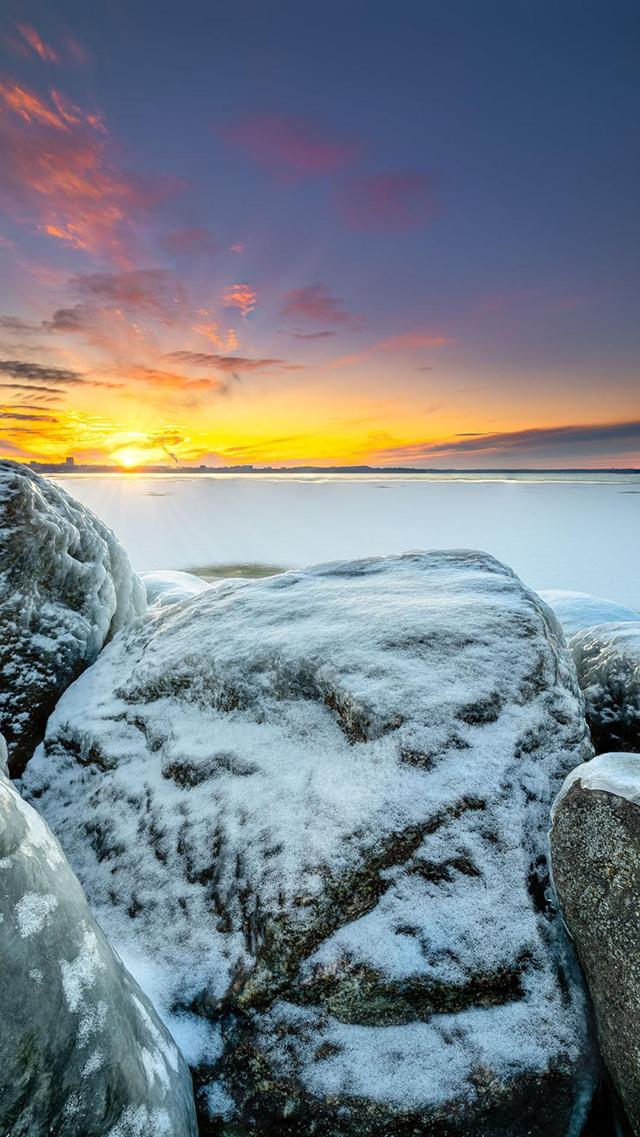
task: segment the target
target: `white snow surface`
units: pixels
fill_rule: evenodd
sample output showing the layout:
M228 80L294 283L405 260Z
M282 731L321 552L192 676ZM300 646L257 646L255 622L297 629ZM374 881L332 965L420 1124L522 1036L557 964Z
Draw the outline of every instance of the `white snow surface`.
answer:
M214 1021L222 998L251 1000L253 991L267 992L267 1005L256 1018L256 1036L280 1077L292 1069L311 1093L341 1093L424 1107L474 1095L473 1074L480 1062L502 1080L559 1065L569 1072L585 1053L584 1000L569 964L563 993L556 956L564 951L559 921L535 909L529 887L531 874L544 869L550 804L569 770L592 755L572 666L553 616L511 571L483 553L435 552L328 565L257 581L226 581L123 632L63 696L22 782L64 844L102 926L144 989L146 983L167 1022L184 1013L190 1031L189 1058L195 1065L212 1038L191 1028L199 1004ZM405 981L462 990L480 976L514 974L514 992L488 1007L464 996L461 1011L414 1017L385 1028L342 1019L322 992L327 976L341 981L364 967L388 987ZM379 899L357 906L362 872L380 880ZM211 1076L208 1100L228 1105L233 1086ZM323 1039L333 1044L330 1058L313 1057ZM284 958L290 971L284 984L277 969ZM267 928L279 943L274 963ZM291 1024L276 1036L274 1023Z
M552 609L561 625L567 639L586 628L601 624L607 624L622 621L640 621L640 612L619 603L582 592L563 590L540 590L539 595Z
M145 611L146 603L143 586L131 567L127 555L113 533L86 508L53 483L24 466L0 460L0 730L6 735L10 754L18 771L42 736L45 719L66 686L95 658L106 641L120 628Z
M207 581L190 573L171 570L158 570L140 573L145 588L148 605L153 608L162 608L199 594L210 586Z
M585 790L602 791L621 797L634 804L640 804L640 753L613 753L600 754L586 764L576 768L569 773L552 807L552 820L561 803L573 785L578 784Z

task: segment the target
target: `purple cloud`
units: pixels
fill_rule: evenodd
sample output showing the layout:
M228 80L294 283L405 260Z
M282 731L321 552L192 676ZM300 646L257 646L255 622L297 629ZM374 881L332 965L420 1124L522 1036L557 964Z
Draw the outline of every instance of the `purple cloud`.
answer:
M281 312L282 316L314 323L319 323L332 326L340 326L353 329L362 326L362 318L351 313L346 307L342 299L331 295L328 289L322 283L315 283L291 290L285 295L285 304ZM327 333L323 331L323 336Z
M312 120L295 116L264 113L246 116L222 128L220 132L225 141L245 151L250 158L274 176L288 180L296 180L311 176L320 176L332 173L353 160L361 150L359 141L349 136L334 134Z
M409 171L371 174L349 181L337 194L337 207L344 221L352 228L359 231L400 232L422 228L431 222L439 209L433 174Z

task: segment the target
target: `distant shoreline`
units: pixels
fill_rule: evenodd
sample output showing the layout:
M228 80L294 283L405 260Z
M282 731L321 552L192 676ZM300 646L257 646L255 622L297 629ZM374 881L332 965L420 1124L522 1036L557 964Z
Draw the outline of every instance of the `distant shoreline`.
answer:
M304 465L292 467L269 466L257 467L247 465L218 467L206 466L195 467L154 465L126 468L116 465L91 465L64 463L40 463L36 461L22 464L35 471L45 474L111 474L123 476L158 474L169 475L222 475L226 474L243 475L349 474L356 475L380 475L385 476L394 474L435 475L468 474L504 475L513 474L640 474L640 468L632 467L522 467L504 468L484 467L476 468L412 467L396 466L392 467L358 466L318 466Z

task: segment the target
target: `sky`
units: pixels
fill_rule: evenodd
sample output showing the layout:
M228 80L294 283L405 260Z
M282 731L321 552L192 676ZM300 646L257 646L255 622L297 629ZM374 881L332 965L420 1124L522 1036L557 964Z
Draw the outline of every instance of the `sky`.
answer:
M33 3L3 4L0 46L0 455L14 459L139 464L363 464L436 468L640 466L640 228L640 15L635 2L520 0L324 0L221 0Z

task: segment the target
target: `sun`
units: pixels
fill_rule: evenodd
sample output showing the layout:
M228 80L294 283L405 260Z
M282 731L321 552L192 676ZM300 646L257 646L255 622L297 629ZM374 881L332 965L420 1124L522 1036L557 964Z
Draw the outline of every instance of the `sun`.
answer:
M119 465L125 469L132 469L143 464L148 457L148 453L141 449L134 447L125 447L113 452L112 457Z

